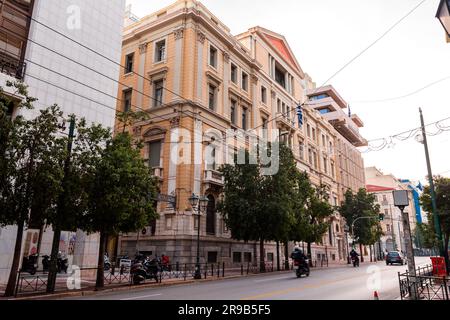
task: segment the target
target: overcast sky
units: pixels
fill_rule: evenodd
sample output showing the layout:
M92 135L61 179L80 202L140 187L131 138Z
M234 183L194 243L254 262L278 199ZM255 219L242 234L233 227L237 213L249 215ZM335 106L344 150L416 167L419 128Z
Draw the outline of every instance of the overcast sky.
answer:
M369 140L391 136L420 126L418 107L423 107L426 124L450 117L450 78L407 98L387 102L363 103L359 101L382 100L407 95L443 78L450 77L450 43L445 42L443 27L435 17L439 0L428 0L372 48L338 75L330 82L350 104L352 112L358 114L366 124L361 133ZM309 74L319 86L351 59L358 54L422 0L278 0L202 0L203 4L236 34L258 25L284 35L287 39L303 70ZM381 151L364 154L366 166L375 166L386 173L391 173L398 177L424 181L427 173L423 145L412 139L405 142L396 141L395 146ZM433 173L450 176L449 148L450 144L450 132L445 132L429 139ZM174 0L127 0L132 6L132 12L141 18L174 2ZM450 119L442 124L450 127ZM436 132L436 128L429 127L429 131Z

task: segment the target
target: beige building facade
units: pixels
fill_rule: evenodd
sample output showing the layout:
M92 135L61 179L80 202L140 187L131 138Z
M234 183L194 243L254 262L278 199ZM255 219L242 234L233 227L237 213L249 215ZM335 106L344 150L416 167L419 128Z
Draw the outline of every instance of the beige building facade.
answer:
M217 169L241 147L251 148L253 139L269 140L273 138L285 141L292 149L300 169L307 171L316 187L323 183L329 187L331 205L339 205L345 191L349 188L355 191L365 186L363 159L357 148L366 144L358 129L363 123L355 116L349 116L342 110L348 107L332 85L315 91L315 85L309 76L303 71L284 36L258 26L234 37L228 28L197 0L181 1L134 22L127 21L123 39L122 70L120 81L118 111L145 111L149 118L133 124L129 130L146 145L141 154L159 179L161 196L156 208L161 217L140 233L120 236L118 253L132 255L137 251L170 256L172 262L193 263L196 257L197 216L190 207L188 199L193 194L208 196L209 205L200 222L201 244L201 262L235 264L260 260L258 244L238 242L232 239L216 206L221 196L224 181ZM343 231L344 220L336 213L330 221L330 228L322 243L313 246L313 259L337 262L346 260L348 242ZM265 259L269 261L276 259L275 244L267 242ZM302 104L304 123L300 126L297 114L297 107ZM325 113L321 108L328 108L330 112ZM328 95L324 100L316 96ZM121 130L121 124L117 122L117 129Z

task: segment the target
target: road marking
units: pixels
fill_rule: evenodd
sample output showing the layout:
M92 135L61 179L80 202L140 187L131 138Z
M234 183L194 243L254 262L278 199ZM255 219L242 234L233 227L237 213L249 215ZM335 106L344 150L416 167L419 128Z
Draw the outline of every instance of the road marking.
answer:
M152 297L160 296L163 294L155 294L151 295L141 296L129 298L120 299L121 301L132 300L142 299Z
M276 280L289 279L293 278L293 276L289 276L291 277L281 277L275 278L265 279L259 280L255 280L253 281L257 283L261 282L264 282Z

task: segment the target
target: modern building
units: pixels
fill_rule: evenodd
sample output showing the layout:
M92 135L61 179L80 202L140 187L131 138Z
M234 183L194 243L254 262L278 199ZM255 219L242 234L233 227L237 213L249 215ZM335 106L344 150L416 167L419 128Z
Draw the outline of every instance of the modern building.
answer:
M404 190L408 191L409 199L409 206L403 211L408 213L411 231L413 236L418 221L417 217L421 215L416 212L416 203L414 200L413 190L406 184L391 174L385 174L375 167L370 167L365 169L367 185L367 191L375 196L377 202L380 206L380 211L385 217L381 224L383 229L384 235L381 239L381 246L383 251L401 250L406 253L404 238L404 232L401 213L399 209L394 206L393 191L398 190Z
M99 0L95 1L75 0L5 0L0 3L0 86L11 95L15 94L6 87L6 81L23 81L29 88L29 95L38 99L33 110L18 110L15 105L11 105L10 111L13 116L20 114L27 118L35 117L40 110L57 103L66 116L74 114L79 118L84 117L88 123L97 123L107 127L114 127L116 99L118 84L119 69L125 0ZM88 236L81 232L74 233L62 232L60 250L67 254L71 262L80 266L95 266L98 249L98 240L96 235ZM16 225L0 229L0 284L6 282L11 264L16 234ZM29 229L24 233L23 257L35 251L40 230ZM53 233L49 227L43 230L41 254L49 254ZM23 97L17 96L15 101L19 101Z
M348 106L332 86L315 90L315 84L301 67L284 36L261 27L254 27L236 36L232 35L229 28L197 0L179 1L133 23L126 18L130 24L125 28L123 37L121 83L119 94L123 101L117 105L117 111L134 110L146 111L150 119L136 122L129 130L146 144L142 155L159 179L161 195L157 207L160 218L139 233L120 236L118 254L133 255L137 251L170 256L172 262L189 263L195 262L197 229L201 231L201 262L223 262L230 264L260 260L257 243L245 243L232 240L216 205L221 196L224 183L223 178L217 170L222 160L226 159L241 146L249 147L251 138L258 137L263 140L273 136L292 147L299 168L307 171L316 187L322 184L329 186L330 204L339 205L347 188L355 191L365 186L363 161L357 147L367 144L357 128L363 124L356 116L348 116L342 109ZM322 242L313 246L313 259L318 260L327 259L331 262L346 261L348 244L345 238L343 219L336 213L331 220L330 229ZM188 199L193 193L208 196L209 205L198 226L197 217L190 207ZM265 259L272 262L276 256L275 244L267 243ZM296 112L298 104L303 104L304 124L300 124ZM116 254L113 242L109 248L112 256ZM231 128L238 136L226 137ZM326 114L322 109L329 107L330 113ZM210 157L203 157L206 151Z

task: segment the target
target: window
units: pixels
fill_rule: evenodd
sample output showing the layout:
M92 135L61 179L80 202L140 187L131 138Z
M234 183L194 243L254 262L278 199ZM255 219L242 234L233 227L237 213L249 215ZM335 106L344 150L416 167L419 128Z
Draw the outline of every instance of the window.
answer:
M328 174L328 160L325 156L323 159L323 162L324 168L323 168L325 173Z
M235 100L231 100L230 115L230 119L232 123L232 124L236 125L236 112L237 102Z
M247 74L244 72L242 72L242 89L246 91L248 91L248 74Z
M208 197L209 202L208 203L206 217L206 230L207 234L211 235L215 235L216 225L216 204L214 196L210 195Z
M309 124L307 124L307 135L310 139L311 135L311 128Z
M236 84L238 83L238 69L236 65L232 64L231 65L231 81Z
M165 40L161 40L155 44L155 62L161 62L165 60L166 56L166 42Z
M326 140L325 135L322 134L322 144L325 148L326 144Z
M241 263L242 261L242 253L240 252L233 252L233 263Z
M217 49L212 46L210 46L209 53L209 63L211 67L217 68Z
M387 232L391 232L391 227L388 223L386 226L387 228Z
M315 142L316 140L316 129L314 128L312 128L312 138Z
M287 109L286 111L287 113L287 118L290 119L291 117L291 107L288 105L286 105Z
M244 255L244 262L247 263L248 263L252 262L252 253L250 252L245 252Z
M267 140L268 134L268 120L266 118L262 118L262 127L263 133L262 131L262 136L264 140Z
M163 103L163 80L158 80L153 83L154 87L154 107L158 107L162 105Z
M383 195L383 202L387 202L387 198L386 195Z
M304 142L302 139L299 143L299 153L300 159L302 159L303 161L304 157L304 149L305 147Z
M160 141L157 141L149 143L149 167L152 168L156 168L160 167L161 157L161 150L162 142Z
M388 216L389 212L388 209L385 209L384 212L385 212L385 216Z
M246 108L243 108L242 113L242 128L243 130L247 130L247 112L248 112Z
M277 112L280 113L281 113L281 100L279 99L277 99Z
M283 70L277 65L275 67L275 81L285 89L286 89L286 72Z
M321 94L319 95L318 95L310 97L310 100L318 100L330 97L327 95L329 94Z
M333 243L333 230L331 225L329 225L329 234L328 232L329 238L329 243L332 247Z
M210 154L208 158L209 158L207 162L207 169L210 170L216 170L216 149L210 146L211 153Z
M126 90L128 91L124 91L123 96L124 96L123 103L123 110L124 112L128 112L131 111L132 92L132 90Z
M313 164L313 153L311 149L309 149L308 152L308 160L310 165L312 166Z
M335 165L333 161L330 162L331 171L331 175L334 179L335 175Z
M318 165L317 160L317 154L314 150L313 154L314 166L314 168L318 169L317 168Z
M218 255L217 251L213 252L208 252L208 263L217 263L217 259Z
M318 110L320 114L326 114L331 112L332 111L328 108L324 108L319 110Z
M261 99L262 103L266 104L267 102L267 89L265 87L261 86Z
M126 56L125 69L125 74L133 72L134 54L135 53L131 53Z
M274 253L267 253L267 261L269 262L273 262L274 260Z
M214 110L216 109L216 92L217 88L214 86L210 84L209 87L209 109Z

